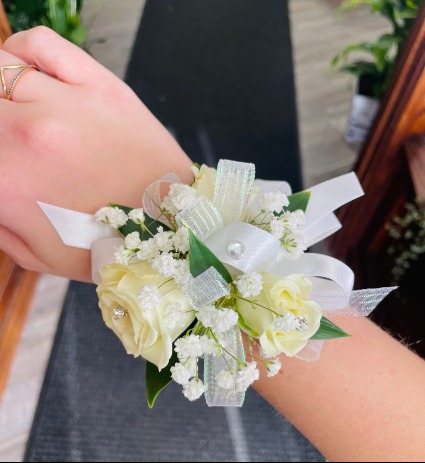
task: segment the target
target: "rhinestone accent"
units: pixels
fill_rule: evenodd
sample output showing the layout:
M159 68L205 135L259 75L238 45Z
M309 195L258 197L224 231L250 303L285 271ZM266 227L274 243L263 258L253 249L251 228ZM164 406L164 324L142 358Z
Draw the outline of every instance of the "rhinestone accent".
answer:
M112 316L114 320L120 320L124 318L127 314L127 313L123 307L119 306L118 306L114 308L112 312Z
M296 319L295 326L296 331L300 332L304 332L308 330L309 326L309 324L308 320L303 317L300 317Z
M245 246L239 241L233 241L228 244L228 246L227 250L230 257L237 260L241 259L245 253Z

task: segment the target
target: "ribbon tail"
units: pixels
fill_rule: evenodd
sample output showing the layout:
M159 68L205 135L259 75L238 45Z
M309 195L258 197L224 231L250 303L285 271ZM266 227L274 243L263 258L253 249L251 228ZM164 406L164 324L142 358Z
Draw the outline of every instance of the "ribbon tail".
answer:
M74 211L51 205L38 201L37 203L53 226L64 243L69 246L85 249L90 249L93 243L100 239L116 237L116 231L107 225L103 223L96 222L94 216L89 214Z
M236 379L238 372L238 363L228 353L224 352L221 356L216 357L209 355L204 358L204 382L207 388L205 394L206 402L209 407L221 406L234 407L242 407L244 400L246 394L236 391L236 386L229 390L225 390L218 385L216 378L220 371L225 370L230 370ZM245 361L245 353L242 340L241 331L236 327L223 335L223 340L226 350L241 361Z
M355 317L368 316L378 306L381 301L398 287L384 287L382 288L377 288L353 291L352 292L338 291L331 291L313 290L311 296L312 300L316 301L322 308L323 316L350 316Z
M303 350L297 354L296 358L304 361L313 362L319 360L324 344L324 341L314 340L309 340L307 344Z

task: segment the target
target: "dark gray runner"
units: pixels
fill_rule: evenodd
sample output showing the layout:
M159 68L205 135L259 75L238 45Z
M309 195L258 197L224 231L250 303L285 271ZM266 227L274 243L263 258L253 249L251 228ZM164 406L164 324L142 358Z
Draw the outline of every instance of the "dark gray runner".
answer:
M161 121L172 129L178 140L193 160L214 165L220 157L256 162L258 177L289 180L296 191L301 187L292 57L287 3L283 0L148 0L128 70L127 81ZM324 461L315 449L287 422L254 392L250 390L243 409L207 408L203 399L192 404L184 398L178 385L171 385L160 397L153 411L146 406L143 361L128 357L117 339L103 324L98 308L94 285L71 283L54 346L27 450L26 461Z
M289 181L296 192L301 189L301 177L294 78L288 7L286 0L148 0L129 64L126 80L160 121L172 130L182 147L193 160L213 166L217 159L210 157L210 150L216 157L256 163L258 177Z

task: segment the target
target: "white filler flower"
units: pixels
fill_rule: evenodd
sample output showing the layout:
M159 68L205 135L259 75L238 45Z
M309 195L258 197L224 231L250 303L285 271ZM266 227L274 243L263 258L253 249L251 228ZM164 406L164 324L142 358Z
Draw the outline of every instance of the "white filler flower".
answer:
M252 271L244 274L239 277L235 282L238 289L242 296L246 298L258 296L261 292L263 288L263 280L262 275L256 272Z
M267 376L269 377L273 377L280 371L281 367L282 366L280 361L278 359L274 359L265 363L265 367L267 372Z
M194 358L201 357L204 353L204 347L203 342L198 335L193 335L192 335L178 339L175 343L175 351L180 359Z
M206 388L202 381L198 378L194 378L188 383L183 386L183 393L186 398L191 401L197 400L198 399L203 395L206 390Z
M138 294L137 298L143 308L148 309L148 310L153 309L158 306L161 300L161 296L158 287L154 285L145 285Z
M161 253L153 238L149 239L144 241L143 240L139 247L139 250L137 254L137 259L145 261L150 262Z
M105 223L116 229L121 227L126 224L128 220L128 216L126 215L124 211L116 207L103 207L96 212L95 217L96 221Z
M153 259L152 264L152 268L163 276L167 277L171 277L174 275L176 266L176 261L171 255L167 254L161 254Z
M216 309L213 305L202 307L197 314L198 320L207 328L212 328L214 332L219 333L224 333L228 331L235 326L238 322L238 314L232 309L226 308L220 309Z
M168 212L173 215L177 214L184 209L190 206L195 202L196 198L196 190L188 185L175 183L171 185L168 195L164 199L161 205L161 209Z
M139 232L135 231L136 232L131 233L125 237L125 244L126 248L134 250L134 249L138 249L142 242L140 238Z
M276 192L265 193L263 197L259 199L259 205L262 210L270 212L281 212L283 208L288 206L289 202L288 198L283 192L278 191Z
M228 370L222 370L217 374L216 379L218 386L222 388L222 389L229 390L233 388L235 384L235 378L233 374Z
M180 227L177 231L173 239L174 248L179 252L183 254L187 253L189 250L189 240L188 229L185 227Z
M131 220L137 224L143 224L145 220L145 217L143 208L137 208L139 209L134 209L131 211L130 211L128 215Z
M239 392L245 392L251 385L255 381L259 379L259 371L256 367L257 365L255 361L244 364L246 365L241 368L236 379L236 390Z
M170 370L172 374L172 379L177 383L183 385L187 384L189 381L193 376L192 372L182 363L176 363Z

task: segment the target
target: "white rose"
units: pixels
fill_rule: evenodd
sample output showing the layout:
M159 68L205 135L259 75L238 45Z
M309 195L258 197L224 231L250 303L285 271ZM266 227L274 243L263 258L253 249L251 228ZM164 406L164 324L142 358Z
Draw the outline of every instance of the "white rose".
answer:
M196 196L199 197L204 196L211 201L213 201L215 189L216 181L216 176L217 174L216 169L209 167L203 164L198 171L199 172L195 172L195 178L194 182L192 186L196 191Z
M264 273L263 278L263 292L255 299L259 304L270 309L263 308L257 305L253 307L249 302L238 300L238 309L249 328L258 334L261 347L266 356L278 356L281 352L291 357L297 355L306 345L308 341L319 329L322 313L320 306L316 302L309 300L312 287L311 281L303 275L291 275L284 278L275 275ZM277 317L271 310L284 316L289 310L296 318L303 317L308 321L308 328L302 332L295 330L288 332L278 330L279 324L274 323Z
M105 323L119 338L128 352L136 357L141 356L161 369L167 365L172 355L172 344L190 325L195 318L195 314L189 305L183 293L173 282L169 282L165 285L161 286L167 279L156 273L148 263L139 261L130 262L128 266L117 264L105 265L100 272L102 282L97 289L99 304ZM159 304L154 309L143 309L137 297L142 288L149 285L158 286L161 297ZM165 312L170 304L179 303L186 309L181 311L186 323L177 325L172 329L167 328L163 321ZM122 308L125 315L114 319L113 315L116 308Z

